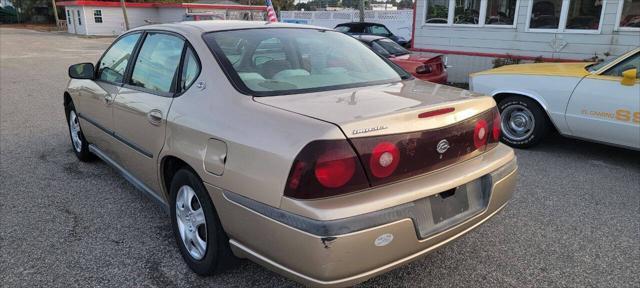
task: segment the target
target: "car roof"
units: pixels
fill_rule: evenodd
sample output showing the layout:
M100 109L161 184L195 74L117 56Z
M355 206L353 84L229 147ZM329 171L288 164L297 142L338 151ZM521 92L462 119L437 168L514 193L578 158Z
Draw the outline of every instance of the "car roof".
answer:
M336 27L341 26L360 26L358 25L365 26L383 26L387 27L384 25L379 23L369 22L349 22L347 23L343 23L336 25Z
M229 30L249 29L272 28L294 28L309 29L334 30L330 28L320 27L316 26L281 22L273 23L262 21L225 20L205 20L201 21L187 21L172 23L148 25L139 27L131 30L153 30L155 29L172 31L186 33L202 33Z

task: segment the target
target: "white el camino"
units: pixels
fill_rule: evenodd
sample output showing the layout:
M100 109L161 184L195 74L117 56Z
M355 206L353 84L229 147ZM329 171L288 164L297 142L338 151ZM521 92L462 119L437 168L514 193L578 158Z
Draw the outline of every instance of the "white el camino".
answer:
M470 78L470 90L494 97L501 113L502 141L514 147L525 148L538 144L550 129L556 129L561 135L640 150L640 48L636 48L615 59L597 63L549 63L510 65L472 74Z

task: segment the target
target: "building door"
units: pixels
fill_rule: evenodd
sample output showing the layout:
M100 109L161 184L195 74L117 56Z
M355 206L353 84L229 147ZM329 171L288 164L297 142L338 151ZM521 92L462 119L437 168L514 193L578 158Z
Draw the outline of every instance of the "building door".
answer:
M68 32L72 34L76 34L76 21L74 15L74 10L68 8L67 10L66 8L66 16L67 20Z

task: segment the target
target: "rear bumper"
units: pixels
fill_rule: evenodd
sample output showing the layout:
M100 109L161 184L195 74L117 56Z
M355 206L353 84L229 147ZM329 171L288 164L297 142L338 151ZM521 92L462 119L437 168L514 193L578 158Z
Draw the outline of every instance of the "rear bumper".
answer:
M511 197L516 184L517 166L511 153L511 160L482 177L489 179L490 195L486 208L467 219L442 231L429 235L424 238L419 235L413 217L402 213L415 208L415 201L386 209L343 219L322 221L300 216L272 207L258 207L252 204L251 200L246 201L236 194L222 191L212 186L207 186L213 199L225 229L229 235L232 248L237 256L251 259L270 269L297 281L312 286L340 287L353 285L397 267L429 253L473 229L494 215L503 208ZM387 234L393 235L392 241L383 246L376 245L376 239ZM382 213L382 211L392 209L392 213ZM349 218L358 220L349 222Z

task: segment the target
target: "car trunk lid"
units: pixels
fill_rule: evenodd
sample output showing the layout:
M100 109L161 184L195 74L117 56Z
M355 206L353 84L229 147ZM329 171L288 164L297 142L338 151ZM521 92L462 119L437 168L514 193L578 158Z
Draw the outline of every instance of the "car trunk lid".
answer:
M497 114L494 100L462 89L416 80L408 80L402 82L354 89L272 97L256 97L254 101L335 124L340 127L355 149L366 172L372 186L430 172L470 158L485 152L488 146L496 145L498 139L491 139L494 120ZM482 126L482 138L479 144L477 140L479 122Z

